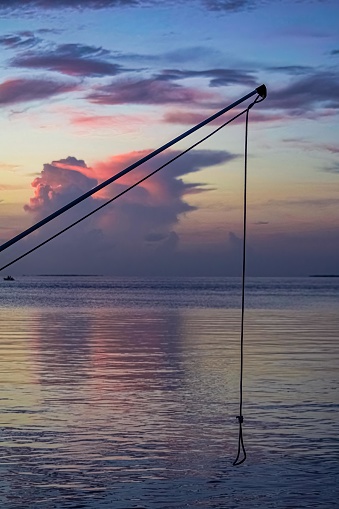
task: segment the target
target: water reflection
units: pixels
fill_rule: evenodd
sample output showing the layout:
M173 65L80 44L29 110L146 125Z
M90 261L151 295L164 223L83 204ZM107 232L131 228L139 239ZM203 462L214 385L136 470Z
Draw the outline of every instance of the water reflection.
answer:
M99 391L103 381L108 392L113 396L117 392L125 390L136 390L174 389L178 380L175 373L180 362L180 346L181 339L180 326L181 320L180 313L175 311L167 315L153 311L135 312L128 310L90 310L65 314L64 310L43 311L35 312L32 334L35 370L41 385L59 384L63 386L72 385L71 390L88 390Z
M30 343L33 363L36 375L37 382L43 386L56 385L63 386L66 391L67 385L76 386L85 384L88 376L91 354L90 338L92 323L91 317L85 313L68 313L63 310L42 310L32 309L31 314L31 324Z
M6 508L38 507L59 509L73 507L126 509L133 507L158 509L208 507L223 509L234 506L235 500L248 509L298 507L334 507L338 423L335 416L338 409L337 370L339 347L336 337L339 324L336 313L329 313L321 319L311 313L271 312L269 316L264 311L248 312L246 326L245 435L249 452L249 461L241 470L232 468L236 444L236 423L239 364L239 312L232 310L210 309L150 309L16 308L15 311L0 310L1 379L4 389L1 402L2 456L1 466L3 483L2 506Z

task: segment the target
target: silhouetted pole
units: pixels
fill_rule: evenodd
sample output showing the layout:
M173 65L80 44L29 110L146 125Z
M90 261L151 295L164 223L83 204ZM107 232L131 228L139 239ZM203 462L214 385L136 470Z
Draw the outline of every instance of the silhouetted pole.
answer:
M84 200L136 168L188 136L235 107L250 98L256 94L259 94L262 98L266 97L266 85L261 85L248 94L221 110L167 143L134 163L95 187L91 190L85 193L27 229L0 246L0 253L39 228L57 217Z

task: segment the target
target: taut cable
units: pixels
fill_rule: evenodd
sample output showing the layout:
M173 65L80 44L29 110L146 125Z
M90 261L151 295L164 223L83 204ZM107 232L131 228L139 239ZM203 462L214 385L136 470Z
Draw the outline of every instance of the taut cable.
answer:
M10 246L31 233L75 205L92 195L96 192L152 158L210 122L257 93L259 94L254 101L245 109L224 123L209 134L159 167L100 206L26 252L0 268L1 271L15 263L70 229L95 213L143 182L147 179L209 138L246 112L245 129L244 170L244 191L243 214L243 246L242 269L242 293L241 316L240 349L240 375L239 398L239 414L237 418L239 424L238 447L237 456L233 464L234 466L242 464L246 458L246 452L244 444L242 427L243 421L242 409L243 403L243 382L244 360L244 330L245 296L246 256L247 199L247 175L249 110L257 103L263 101L266 97L266 88L264 84L251 93L215 114L173 140L164 145L112 177L63 207L54 213L34 225L25 231L0 246L0 252L6 249ZM242 452L244 455L240 458Z
M209 117L180 135L166 143L160 147L132 164L98 185L62 207L6 242L0 246L0 252L1 252L54 219L65 212L120 178L136 168L177 143L230 110L234 108L243 102L257 94L259 94L263 98L266 93L266 89L265 85L261 85L251 92L218 112Z
M156 173L200 144L212 136L227 125L245 113L248 109L245 109L230 119L206 136L161 166L132 185L127 188L123 191L92 211L71 224L47 239L5 265L0 268L0 272L38 249L49 242L78 224L84 220L100 210L149 178Z

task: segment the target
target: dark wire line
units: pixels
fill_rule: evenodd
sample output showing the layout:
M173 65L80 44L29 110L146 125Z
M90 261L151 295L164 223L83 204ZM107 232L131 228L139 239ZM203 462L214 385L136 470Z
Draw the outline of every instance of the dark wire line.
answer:
M109 178L65 205L48 216L39 221L27 229L23 231L0 246L0 253L9 247L65 212L83 201L97 192L131 171L177 143L201 128L256 94L258 94L262 97L266 97L266 89L265 85L261 85L248 94L199 123L188 130L135 162L118 173Z
M246 269L246 244L247 222L247 171L248 149L248 129L249 111L257 102L261 102L258 95L255 101L250 104L246 110L245 127L244 158L244 180L243 203L243 245L242 268L242 285L241 308L241 320L240 343L240 372L239 395L239 415L236 417L239 423L238 444L238 449L236 458L233 463L233 467L242 464L246 459L246 451L243 438L243 432L242 425L244 420L242 412L243 402L243 382L244 360L244 326L245 304L245 291ZM243 456L240 460L241 452Z
M247 170L248 148L248 129L249 111L255 104L264 100L266 96L258 96L247 108L236 115L187 149L171 159L161 166L138 181L114 197L81 218L62 230L58 232L22 255L0 268L0 271L8 267L44 245L68 230L123 195L149 178L174 161L205 141L227 125L241 116L246 112L245 127L244 167L244 190L243 213L243 247L242 270L242 289L241 312L240 355L240 374L239 397L239 414L237 418L239 424L238 447L237 456L233 464L235 466L242 464L246 459L246 452L244 444L242 427L243 421L242 409L243 403L244 340L244 325L245 303L245 288L246 266L246 246L247 212ZM243 454L242 460L240 457L241 451Z
M20 256L0 268L0 272L28 255L57 237L71 228L75 226L81 222L109 204L129 191L143 182L165 167L191 150L212 136L227 125L248 111L248 107L238 114L231 118L209 134L179 154L168 161L164 164L129 187L103 204L70 225L55 234L33 248L29 250Z

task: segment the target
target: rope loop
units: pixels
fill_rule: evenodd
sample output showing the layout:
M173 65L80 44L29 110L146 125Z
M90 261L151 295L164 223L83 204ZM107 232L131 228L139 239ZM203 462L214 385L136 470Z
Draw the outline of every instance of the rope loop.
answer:
M243 431L242 426L244 419L242 412L243 400L243 379L244 357L244 326L245 304L245 291L246 269L246 244L247 222L247 172L248 150L248 132L249 110L257 103L265 99L261 98L259 94L254 101L246 108L245 129L244 156L244 183L243 206L243 245L242 268L242 287L241 310L241 320L240 343L240 372L239 395L239 414L236 418L239 424L238 441L238 449L236 458L233 463L233 467L242 464L246 458L246 452L243 437ZM243 457L240 459L241 453Z

